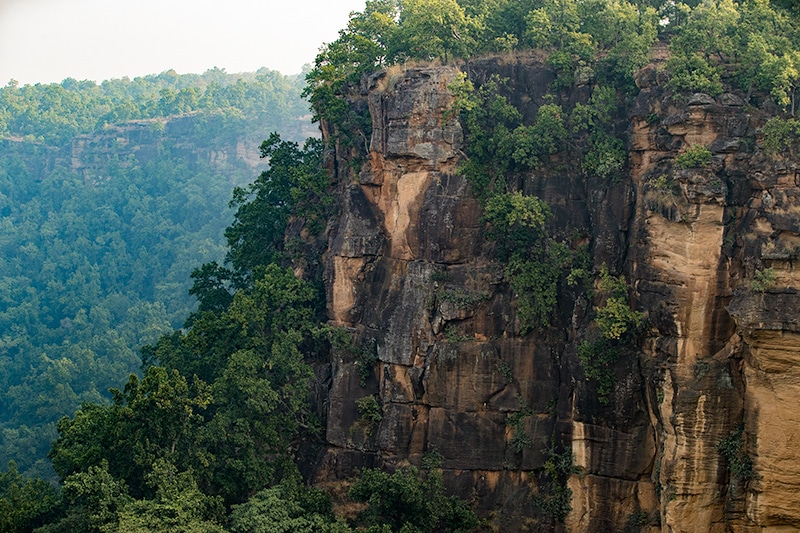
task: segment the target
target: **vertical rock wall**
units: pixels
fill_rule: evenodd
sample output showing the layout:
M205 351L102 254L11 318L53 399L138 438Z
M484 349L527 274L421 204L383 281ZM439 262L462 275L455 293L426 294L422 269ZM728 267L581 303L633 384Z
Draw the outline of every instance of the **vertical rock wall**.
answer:
M316 469L316 481L343 480L358 467L418 465L425 453L439 453L448 487L476 504L501 530L642 531L744 531L800 525L797 454L791 445L800 421L792 405L800 394L800 375L793 369L800 358L800 275L794 267L800 253L800 192L793 162L766 158L757 146L758 128L767 116L735 95L697 95L681 102L665 93L654 67L639 74L640 94L620 120L629 120L630 172L616 183L586 178L574 154L562 154L558 172L540 171L521 180L521 189L545 199L555 212L552 227L562 241L579 238L589 243L595 267L604 263L633 283L635 306L647 315L648 327L639 357L622 358L615 367L617 381L608 406L598 401L595 383L586 380L575 350L589 328L593 306L582 293L560 283L557 315L549 329L520 336L511 291L485 240L480 208L457 169L464 155L462 127L449 111L452 102L448 87L458 71L451 66L383 72L365 79L353 105L367 106L373 122L367 161L355 172L353 153L336 152L341 214L331 228L326 273L330 320L354 334L355 349L333 353L327 398L327 443ZM478 82L494 73L509 80L509 99L529 118L542 102L554 75L534 59L491 59L471 64L470 76ZM558 458L572 454L575 468L567 479L572 509L561 525L553 509L559 489L546 474ZM737 479L717 447L742 427L742 449L753 460L755 478ZM713 155L710 165L681 170L674 157L695 143L709 147ZM756 294L749 286L755 272L770 267L777 273L776 285ZM382 405L381 421L363 420L356 401L371 395ZM589 96L580 88L560 96L565 107ZM519 440L521 430L531 443Z

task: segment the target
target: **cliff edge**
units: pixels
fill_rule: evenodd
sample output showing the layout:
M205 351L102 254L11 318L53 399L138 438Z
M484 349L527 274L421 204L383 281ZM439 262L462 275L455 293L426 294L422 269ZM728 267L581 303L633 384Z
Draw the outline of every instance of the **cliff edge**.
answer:
M597 179L581 169L580 157L569 147L550 157L546 164L519 177L519 191L542 198L553 211L547 230L570 248L587 250L593 272L604 266L631 286L631 306L646 317L635 348L609 366L614 378L608 397L599 396L597 380L588 378L577 351L591 334L599 297L559 278L557 305L549 326L521 334L515 295L486 233L481 206L459 168L465 159L465 129L453 112L451 86L460 69L453 66L395 69L368 76L350 96L350 106L368 112L372 123L363 148L337 147L330 163L337 183L339 215L330 227L325 276L330 321L353 334L355 350L335 351L329 364L319 370L320 409L326 413L326 441L312 474L316 482L342 482L357 469L379 465L391 469L437 456L448 487L473 503L499 530L638 531L786 531L800 527L800 463L793 443L800 424L800 412L793 408L800 394L800 270L800 176L796 158L763 151L761 127L776 112L767 100L748 100L736 92L680 98L666 90L658 68L652 65L637 73L638 95L625 103L613 117L626 133L627 161L619 179ZM495 75L506 80L505 95L528 121L544 103L555 74L534 56L517 56L472 61L468 76L478 87ZM581 85L555 95L564 108L589 100L590 88ZM696 145L710 153L702 165L681 165L679 157ZM379 406L379 416L364 417L366 402Z

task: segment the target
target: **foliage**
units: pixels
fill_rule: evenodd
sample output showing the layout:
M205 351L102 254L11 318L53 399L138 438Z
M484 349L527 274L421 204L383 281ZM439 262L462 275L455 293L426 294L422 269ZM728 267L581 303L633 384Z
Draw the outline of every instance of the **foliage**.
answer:
M551 215L551 211L548 205L537 197L525 195L519 192L498 194L488 199L485 205L483 219L491 225L487 237L498 242L500 259L508 259L516 250L529 248L537 244L544 236L544 226L546 221Z
M186 468L191 462L198 430L204 420L201 414L210 401L208 391L202 382L192 386L177 371L167 372L164 368L152 367L141 381L135 376L131 377L123 392L115 391L114 402L110 405L86 404L71 419L66 417L59 422L59 435L49 455L58 474L65 480L71 476L91 469L102 464L109 475L123 479L134 495L147 494L150 489L146 482L147 472L158 459L171 458Z
M370 395L357 400L356 401L356 406L363 420L369 423L377 423L381 421L383 417L382 413L382 409L378 400L375 395Z
M0 136L26 137L51 145L64 145L77 135L100 131L106 126L126 121L169 117L177 114L200 113L207 117L210 126L225 127L234 125L219 123L220 111L238 110L241 119L234 129L263 131L264 126L282 130L295 136L299 133L300 119L305 113L304 105L299 96L302 89L302 79L297 76L283 76L279 72L262 69L254 73L230 74L215 68L200 75L190 74L179 75L173 70L141 77L106 80L99 84L88 80L78 81L69 77L60 83L27 85L21 86L13 80L0 90ZM213 131L206 129L203 133L207 137Z
M702 145L696 144L690 147L684 152L677 155L675 159L676 166L681 169L695 168L708 166L712 159L712 152Z
M768 289L774 286L777 282L777 278L775 270L772 267L761 270L756 270L750 284L750 287L753 292L763 293Z
M510 279L510 286L517 299L516 305L520 324L520 333L524 334L532 329L547 327L558 300L558 283L563 269L569 265L571 258L569 250L561 243L549 242L538 258L525 259L518 255L512 256L506 267L506 274Z
M584 159L583 166L586 171L602 179L614 179L619 180L623 170L627 157L627 148L624 142L619 138L608 134L599 129L593 131L589 138L590 144L590 148Z
M332 510L330 496L323 491L305 487L292 478L287 478L277 485L260 491L245 503L234 506L229 518L230 532L235 533L346 533L352 531L346 524L335 520Z
M778 117L773 117L766 122L761 130L763 137L763 145L766 152L770 154L779 154L791 150L795 145L800 135L800 121L793 118L785 119Z
M405 55L413 58L429 59L441 58L445 64L452 58L465 56L473 47L473 40L470 34L471 26L475 26L475 21L469 18L456 0L404 0L401 4L397 42L402 44L403 50L395 50L399 58Z
M481 302L486 300L487 296L485 293L475 291L471 291L459 288L454 289L446 288L437 293L437 296L440 301L452 303L457 309L468 309L473 307Z
M573 109L570 116L573 132L588 131L588 148L583 161L583 168L587 172L602 179L618 178L623 170L627 157L627 149L623 140L613 135L614 127L613 118L620 104L620 100L616 90L609 86L599 85L593 88L592 94L587 104L577 103Z
M561 150L563 141L569 136L564 124L563 112L560 106L553 104L543 104L537 111L536 121L530 126L521 125L514 129L509 135L502 138L498 148L501 158L507 153L520 169L534 169L539 167L546 157Z
M562 269L569 265L572 258L568 248L545 237L544 224L551 213L548 205L535 196L526 196L518 192L498 194L490 197L486 203L483 219L491 224L486 236L498 242L498 257L506 263L505 272L515 296L521 334L549 325L550 317L557 302L557 288Z
M547 459L544 465L544 478L540 486L540 493L534 497L534 506L559 523L563 523L566 517L572 511L572 492L567 485L567 480L570 475L577 472L573 462L574 460L571 449L566 448L560 454L552 438L550 444L546 450Z
M491 76L477 91L467 79L459 78L450 86L454 94L453 111L459 114L462 123L467 131L468 141L466 149L469 160L461 167L461 173L469 180L473 193L483 202L492 195L504 192L508 174L538 168L551 155L561 151L568 136L563 112L560 106L552 103L545 103L538 108L535 120L531 125L520 124L521 114L500 92L506 83L497 76Z
M516 454L521 452L532 447L533 443L530 436L525 430L524 422L526 418L529 418L533 413L529 407L523 404L522 409L508 416L506 421L506 425L512 428L513 433L509 443Z
M352 485L349 495L353 501L369 503L367 507L358 520L371 531L381 531L409 533L426 533L435 531L456 532L466 532L477 526L477 518L461 499L445 496L440 470L434 469L421 472L414 467L408 467L389 474L376 469L363 471L359 479Z
M697 381L701 380L711 369L711 365L706 361L699 360L694 363L692 367L694 376Z
M357 83L364 74L372 72L381 66L392 61L396 39L399 4L398 0L367 0L363 12L352 12L346 28L339 31L339 37L334 41L323 46L316 58L314 67L306 76L306 87L302 94L311 104L315 121L322 121L328 125L328 134L343 148L354 147L363 141L364 145L370 133L371 124L345 100L345 95L349 86ZM361 148L366 153L367 146Z
M671 58L667 65L670 77L670 86L678 92L703 92L714 95L722 92L723 65L732 64L731 77L749 95L754 89L768 92L778 105L795 109L795 93L800 81L800 55L797 50L798 41L797 20L790 12L777 4L762 0L735 1L731 0L703 0L693 7L679 3L675 4L670 17L669 32L674 34L670 42Z
M224 165L212 159L214 151L232 151L238 143L255 144L276 127L292 138L299 136L306 105L300 100L301 79L269 71L230 75L216 68L201 75L178 75L172 71L153 76L96 83L66 79L61 84L9 85L0 89L0 271L0 456L15 460L21 473L56 479L45 457L51 441L57 437L56 422L86 402L110 401L109 387L122 388L128 375L140 369L138 349L181 325L195 305L188 274L196 265L222 260L225 253L223 232L233 214L224 207L234 186L252 180L251 167L231 157ZM228 281L204 272L205 279L219 281L218 287L207 285L199 294L211 310L225 305L224 289ZM70 153L76 136L74 148L81 166L63 153Z
M633 343L635 334L639 329L644 319L643 314L630 308L628 301L628 286L624 278L611 275L606 265L602 264L599 275L599 288L605 298L605 303L596 309L594 322L601 336L594 340L582 340L577 349L577 355L581 362L586 378L596 380L598 384L597 392L599 401L604 404L608 404L616 379L614 367L620 356Z
M360 416L358 423L364 430L367 435L371 435L375 427L383 418L383 411L380 403L378 399L375 395L369 395L355 401L356 406Z
M308 283L295 277L293 271L271 264L260 270L251 290L238 290L229 310L221 316L221 320L238 324L244 342L239 346L234 346L220 375L212 385L214 414L203 429L200 440L216 460L211 461L202 474L203 482L211 485L229 501L240 501L242 496L251 494L266 483L277 480L290 463L292 445L300 430L316 433L316 422L307 403L307 385L313 373L304 356L304 352L311 356L316 346L313 341L318 332L313 305L316 299L315 291Z
M457 78L451 86L454 93L453 111L458 113L468 139L465 147L468 159L459 170L469 181L473 194L482 201L486 201L492 194L505 192L507 173L513 160L509 158L514 148L510 133L519 125L521 118L520 112L500 93L505 87L505 81L494 74L476 90L468 79ZM502 152L506 157L500 156Z
M127 502L118 512L116 530L122 533L168 533L177 531L188 533L221 533L225 531L218 522L223 513L220 499L207 496L199 490L192 472L178 472L174 465L164 460L158 460L153 466L152 472L147 476L147 483L155 492L153 499L144 499Z
M353 334L342 327L328 327L326 330L334 354L342 358L347 361L355 361L357 365L360 377L360 387L365 387L367 381L372 374L375 365L377 361L377 347L374 341L361 343L358 347L354 341Z
M638 510L630 514L628 518L627 525L629 529L634 528L639 528L643 526L647 526L650 522L649 518L648 513L642 510Z
M559 85L563 87L574 82L571 74L580 63L598 61L610 81L624 85L631 83L632 73L646 63L648 50L657 36L657 16L654 8L622 1L595 0L586 2L546 0L526 15L526 42L535 47L551 51L551 64L559 70Z
M580 343L577 349L577 353L587 379L593 379L597 381L597 393L599 401L606 406L609 402L611 393L616 382L616 378L613 367L619 358L619 348L606 339L599 339L592 342L585 340Z
M623 277L612 276L605 264L601 267L599 289L608 296L605 305L597 309L596 321L602 337L607 340L629 340L631 335L640 327L644 317L641 312L633 311L627 303L628 295L628 286Z
M643 316L640 312L632 310L625 299L611 296L607 299L605 305L597 309L595 321L603 338L610 340L618 340L627 334L636 330L642 321Z
M746 452L744 437L744 426L740 426L717 444L717 450L726 461L732 477L734 479L745 482L755 477L754 466L752 460Z
M722 93L723 89L721 78L720 68L711 64L703 57L693 54L674 53L668 61L667 68L670 74L668 86L678 92L694 92L707 93L713 96Z
M159 460L168 461L182 471L193 470L198 486L231 502L239 501L271 481L279 480L291 466L292 443L300 431L316 432L316 424L307 404L307 385L312 372L302 352L313 353L316 330L314 303L317 296L309 284L295 277L293 272L273 264L258 270L252 288L237 291L229 308L219 316L205 315L210 321L196 321L187 335L175 334L155 353L179 367L168 370L152 365L142 381L132 375L123 392L116 391L113 405L87 404L71 418L59 422L59 435L51 452L54 466L62 478L85 471L105 461L107 471L116 478L122 479L136 498L153 496L153 487L147 483L149 472ZM190 382L180 374L182 361L201 359L204 351L195 351L193 336L204 335L221 327L236 331L236 342L218 347L223 352L220 367L209 373L215 379L209 386L197 377ZM180 353L180 357L170 357L170 348Z
M118 511L131 502L125 483L114 478L108 471L108 463L104 460L98 464L90 467L84 472L74 473L64 480L62 491L63 497L69 504L66 515L58 521L47 525L37 531L44 533L68 533L77 531L94 532L114 531L118 524Z
M703 92L715 95L722 92L720 77L721 69L711 62L712 56L720 60L730 56L734 51L735 32L739 14L732 0L703 0L693 10L684 5L677 6L685 14L686 20L676 28L676 34L671 43L672 57L668 63L668 69L670 73L670 86L677 91L690 91Z
M41 479L27 479L18 472L15 462L11 461L5 471L0 472L0 530L4 533L21 533L25 531L31 531L49 521L54 517L60 503L60 498L53 486Z
M257 180L246 188L236 187L229 207L236 208L233 224L225 231L229 249L226 259L232 266L236 275L244 278L256 266L279 261L283 252L284 234L290 215L304 220L310 232L317 233L321 229L332 201L327 192L329 180L322 168L322 143L312 139L308 139L301 150L296 143L282 140L276 132L261 144L261 157L270 159L270 168L259 176Z
M500 372L506 379L509 383L513 382L513 370L509 363L504 360L500 360L497 367Z

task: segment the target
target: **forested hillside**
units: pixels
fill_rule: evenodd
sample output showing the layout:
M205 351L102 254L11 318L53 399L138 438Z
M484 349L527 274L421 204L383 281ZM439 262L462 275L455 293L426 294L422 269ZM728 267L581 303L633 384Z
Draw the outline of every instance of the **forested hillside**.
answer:
M83 401L109 401L108 387L122 385L130 373L140 371L139 347L180 326L194 307L189 275L199 264L224 258L224 229L232 219L227 204L234 186L250 182L266 162L258 160L258 145L270 131L280 131L290 138L300 138L306 125L307 105L300 97L302 77L287 77L271 71L232 76L215 68L202 75L178 75L173 71L141 78L105 81L101 84L68 79L60 84L20 86L12 82L0 90L0 257L0 458L16 461L19 470L50 477L52 471L46 459L58 419L73 412Z
M800 125L794 116L800 75L800 22L793 2L759 0L682 2L604 0L371 0L320 53L304 89L324 138L297 143L292 136L264 135L261 153L271 164L253 183L234 189L226 250L180 250L157 239L174 229L206 227L179 210L154 211L170 191L138 163L109 160L100 172L79 174L52 185L57 192L80 186L103 193L72 208L92 206L97 234L81 239L68 222L33 218L20 248L8 256L9 290L20 291L4 307L9 337L2 337L10 402L41 397L32 413L41 417L58 394L97 398L61 421L50 455L61 491L8 470L0 480L0 510L6 508L6 531L328 531L411 532L527 530L562 530L576 505L584 505L575 530L651 530L698 504L690 481L680 481L660 439L681 422L669 408L681 405L662 372L675 362L680 331L664 303L673 294L654 273L650 308L638 307L631 258L648 238L628 235L629 201L640 191L648 214L686 228L706 201L721 209L732 178L720 170L725 158L762 162L796 155ZM701 450L715 467L713 484L714 528L742 520L738 499L755 477L742 429L731 427L741 408L720 409L722 422ZM405 203L437 201L479 216L449 219L413 234L411 223L440 213L390 212L399 199L382 197L387 161L415 179L437 173L434 186ZM108 404L94 381L66 387L74 368L92 367L102 346L143 342L142 371L114 390ZM750 114L733 144L685 144L674 132L695 116L683 108L719 113L715 96ZM748 237L728 232L728 263L737 262L737 286L762 295L776 282L763 260L748 257ZM713 390L734 391L729 362L699 359L679 377L695 386L710 372L718 372ZM134 227L159 228L124 247L127 262L102 270L96 258L120 244L126 212ZM625 453L644 441L651 456L608 456L606 448L577 466L572 446L613 442ZM411 429L433 420L436 372L442 404L464 402L469 408L438 406L442 449ZM162 90L165 109L187 99L192 112L215 84L200 91ZM638 152L656 151L653 174L630 186ZM104 370L113 382L138 363L129 350ZM164 298L167 289L188 283L199 307ZM190 280L163 266L172 255L197 267ZM472 468L463 457L495 462L472 481L457 477ZM155 100L127 118L154 120L146 128L159 130ZM54 273L41 281L26 264L51 249L55 257L32 270ZM658 150L633 144L633 124L648 132ZM615 512L592 514L588 498L614 500ZM729 213L708 224L721 237L738 215ZM215 210L206 188L198 186L195 209ZM413 257L410 233L439 261ZM464 390L498 385L483 398L456 398ZM116 283L141 287L136 299L123 291L101 292ZM102 200L119 194L127 199L117 211L103 208ZM597 481L596 492L574 501L573 489ZM203 166L170 171L186 180L203 174ZM95 307L80 307L66 295L87 293ZM452 386L445 376L465 360L463 377ZM435 238L461 223L463 234L441 243ZM382 106L395 97L393 131ZM102 126L105 118L78 114L75 120ZM369 282L387 294L356 294ZM470 501L445 494L447 481ZM14 131L49 143L42 131ZM571 441L578 425L593 434ZM76 276L61 269L61 261L73 261ZM730 131L739 123L726 115L721 121ZM47 202L71 203L62 191ZM77 341L51 340L67 330ZM334 481L313 489L310 478ZM23 430L6 431L21 443ZM459 253L477 260L464 267ZM631 490L621 496L602 487ZM36 197L20 186L19 198ZM656 103L638 98L645 89ZM19 214L13 230L29 220Z

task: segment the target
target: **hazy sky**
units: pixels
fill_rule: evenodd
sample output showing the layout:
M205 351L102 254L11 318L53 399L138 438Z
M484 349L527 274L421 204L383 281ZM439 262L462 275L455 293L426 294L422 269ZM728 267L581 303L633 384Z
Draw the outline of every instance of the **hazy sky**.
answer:
M0 87L13 78L22 83L59 82L68 77L101 81L105 79L158 73L173 68L179 73L201 73L212 67L224 68L230 73L256 70L262 66L289 74L299 73L303 65L312 62L321 44L336 39L338 30L346 25L349 12L363 10L364 0L0 0Z

